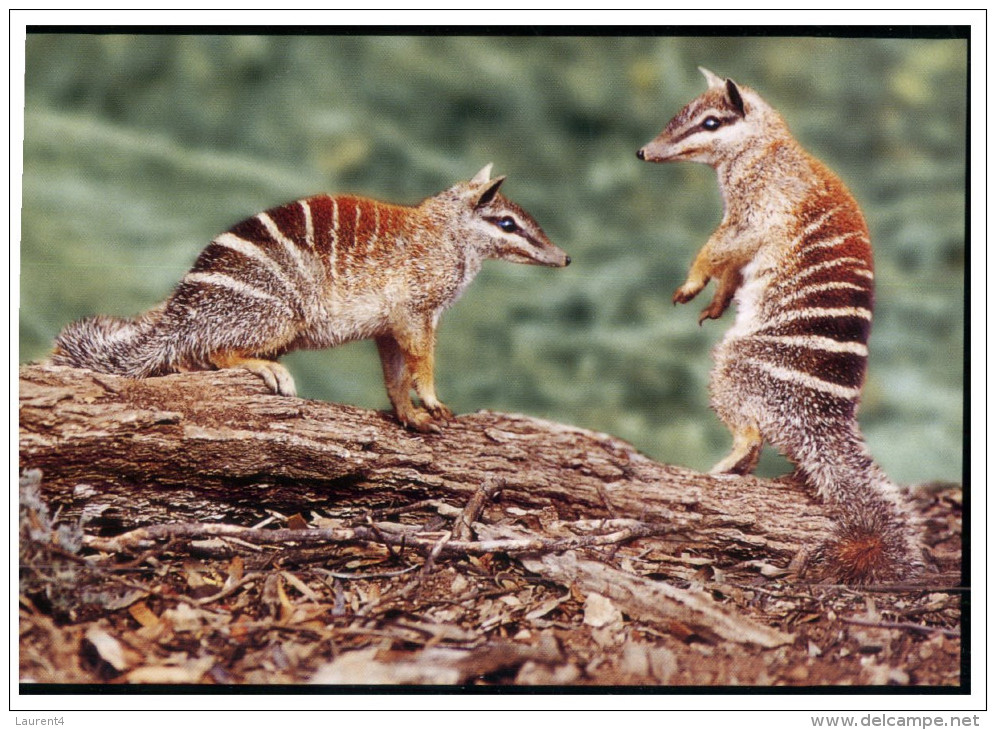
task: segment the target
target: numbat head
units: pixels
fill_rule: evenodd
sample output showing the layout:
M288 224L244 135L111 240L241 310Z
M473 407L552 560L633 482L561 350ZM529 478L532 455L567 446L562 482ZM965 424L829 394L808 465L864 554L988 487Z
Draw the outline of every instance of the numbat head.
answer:
M689 160L714 166L724 202L724 218L694 260L687 279L673 294L675 304L690 301L714 278L717 291L698 320L717 318L736 299L737 319L714 352L715 364L710 381L711 405L733 434L733 452L713 468L714 473L752 473L766 440L786 454L837 515L837 536L819 552L828 576L847 582L904 580L923 568L914 517L900 491L873 463L855 418L867 363L873 300L873 266L868 231L857 204L838 177L796 143L780 115L752 90L703 69L709 89L687 105L665 127L661 134L637 152L638 158L653 162Z
M214 368L241 367L257 373L274 393L294 395L293 377L275 359L291 350L327 348L358 339L376 340L386 386L396 416L403 425L422 431L438 431L438 422L453 415L436 397L434 382L435 331L442 311L454 304L488 258L557 267L567 266L571 259L550 241L534 218L498 192L505 177L491 178L491 164L471 178L413 206L398 206L356 196L318 195L260 213L214 238L164 304L134 319L98 317L70 324L57 338L51 362L136 377ZM423 407L417 409L410 398L414 387Z
M717 166L735 157L738 153L755 147L759 138L771 138L777 135L789 136L789 131L779 114L751 89L739 86L731 80L724 80L706 69L700 69L708 81L709 89L689 104L667 124L661 134L637 152L639 158L650 162L693 161Z

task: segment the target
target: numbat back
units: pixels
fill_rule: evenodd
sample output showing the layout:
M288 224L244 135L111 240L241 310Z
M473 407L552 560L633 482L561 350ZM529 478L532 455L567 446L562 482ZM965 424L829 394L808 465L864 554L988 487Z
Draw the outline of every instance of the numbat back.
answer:
M569 264L570 258L550 241L533 218L497 192L505 177L490 178L491 164L467 182L462 182L413 207L392 205L354 196L320 195L268 210L242 222L213 239L165 303L134 319L98 317L70 324L57 338L51 362L136 377L215 368L242 367L258 374L276 394L295 395L293 378L275 358L291 350L327 348L358 339L375 339L381 359L386 389L399 422L420 431L438 431L437 422L453 415L436 397L434 382L435 331L441 313L455 302L488 258L559 267ZM413 386L424 407L416 409L410 396Z
M715 294L698 319L718 318L735 297L737 318L714 353L715 364L711 378L711 405L733 433L733 452L713 468L714 473L748 474L756 467L764 440L774 445L798 466L803 476L833 508L837 521L835 538L815 555L829 578L856 583L903 580L922 570L922 557L912 514L900 491L872 461L855 418L866 369L873 300L873 266L868 230L857 204L838 178L796 143L780 115L755 92L704 70L709 89L679 112L656 138L636 153L639 158L653 163L685 160L707 163L716 169L725 207L723 220L696 257L686 281L674 294L674 303L691 301L712 278L717 281Z

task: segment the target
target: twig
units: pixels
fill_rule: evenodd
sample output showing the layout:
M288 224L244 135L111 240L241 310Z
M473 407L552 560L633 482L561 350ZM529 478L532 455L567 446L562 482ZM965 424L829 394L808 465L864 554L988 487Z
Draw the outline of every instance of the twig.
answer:
M875 628L909 630L927 634L938 632L945 636L953 638L960 638L961 634L959 629L949 629L941 627L934 627L908 622L899 622L877 621L855 618L841 618L844 623Z
M315 572L329 577L348 580L390 578L395 577L418 570L420 566L415 565L399 570L374 573L347 573L331 571L323 568L312 568L311 570Z
M437 508L440 500L434 499L426 499L420 501L396 507L378 509L365 511L361 514L345 522L346 526L353 526L367 523L375 518L379 518L418 511L427 507Z
M452 533L452 537L458 540L469 540L473 538L472 523L477 520L487 503L505 487L505 480L489 476L481 485L470 498L460 515L456 520Z
M239 589L255 583L259 576L253 575L251 576L246 576L242 579L224 587L214 594L198 599L193 599L193 605L200 607L222 599L230 595Z
M437 542L428 555L420 572L419 580L421 581L431 570L436 560L446 545L452 538L452 532L446 532Z
M106 552L124 552L137 547L146 548L156 540L174 538L233 537L254 544L283 545L290 543L304 544L370 542L399 547L407 546L427 555L440 543L438 537L428 538L415 533L392 534L381 531L373 525L343 528L289 529L262 530L226 524L178 523L146 526L111 538L84 536L84 543L87 547ZM483 555L495 552L512 554L557 552L574 549L617 544L643 537L660 536L674 532L674 527L666 524L637 523L607 534L574 536L562 538L545 538L537 536L477 541L451 540L440 547L443 555Z
M428 555L417 578L414 582L405 587L408 588L415 587L417 597L419 596L424 580L430 573L435 564L436 560L446 545L452 538L452 532L447 531L437 542Z

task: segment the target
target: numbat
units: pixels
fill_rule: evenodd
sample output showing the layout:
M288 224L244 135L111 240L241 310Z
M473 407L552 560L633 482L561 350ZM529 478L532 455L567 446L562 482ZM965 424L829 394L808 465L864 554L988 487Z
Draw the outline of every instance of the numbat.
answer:
M922 555L913 515L898 487L873 463L855 417L866 369L873 300L873 264L868 232L859 207L838 177L798 145L780 115L752 90L703 70L709 89L682 109L656 138L637 152L639 158L650 162L697 161L715 167L724 203L723 220L696 257L686 281L674 294L674 303L691 301L712 278L717 281L715 295L698 320L719 317L735 297L737 318L715 350L710 386L712 407L733 433L733 452L714 467L713 473L750 474L756 467L764 441L770 442L796 464L804 478L833 509L837 522L833 539L814 556L829 578L851 583L906 580L921 571Z
M127 319L100 316L70 324L56 339L52 363L135 377L148 377L183 371L241 367L258 374L275 394L295 395L293 378L275 359L292 350L325 348L360 339L376 340L387 391L398 421L418 431L439 431L437 423L453 415L437 398L434 385L435 332L441 313L458 299L488 258L563 268L571 259L550 241L533 218L498 192L505 177L491 178L490 164L468 182L462 182L412 207L392 205L360 197L319 195L259 213L213 239L165 303L139 317ZM413 387L424 406L416 409L410 396Z

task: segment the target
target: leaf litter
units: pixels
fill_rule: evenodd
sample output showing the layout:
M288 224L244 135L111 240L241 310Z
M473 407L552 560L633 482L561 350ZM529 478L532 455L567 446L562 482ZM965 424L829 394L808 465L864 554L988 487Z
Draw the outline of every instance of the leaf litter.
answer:
M962 591L955 585L874 590L802 583L748 561L734 564L718 555L683 553L651 530L624 540L578 542L578 538L619 532L610 519L602 532L589 520L572 524L556 520L546 511L504 506L493 497L468 522L466 509L429 500L367 516L365 539L311 545L249 542L223 537L207 550L198 536L175 536L115 551L101 550L82 525L62 525L39 498L36 477L21 482L20 678L22 682L103 684L281 684L506 686L955 685L960 684ZM919 509L933 527L928 549L946 577L960 572L960 490L952 487L921 491ZM530 534L537 542L535 552L460 552L442 548L450 527L480 541ZM347 510L269 518L263 529L318 530L364 523ZM654 614L645 603L662 595L676 602L676 612ZM403 536L380 543L370 534ZM558 552L553 541L574 540Z

